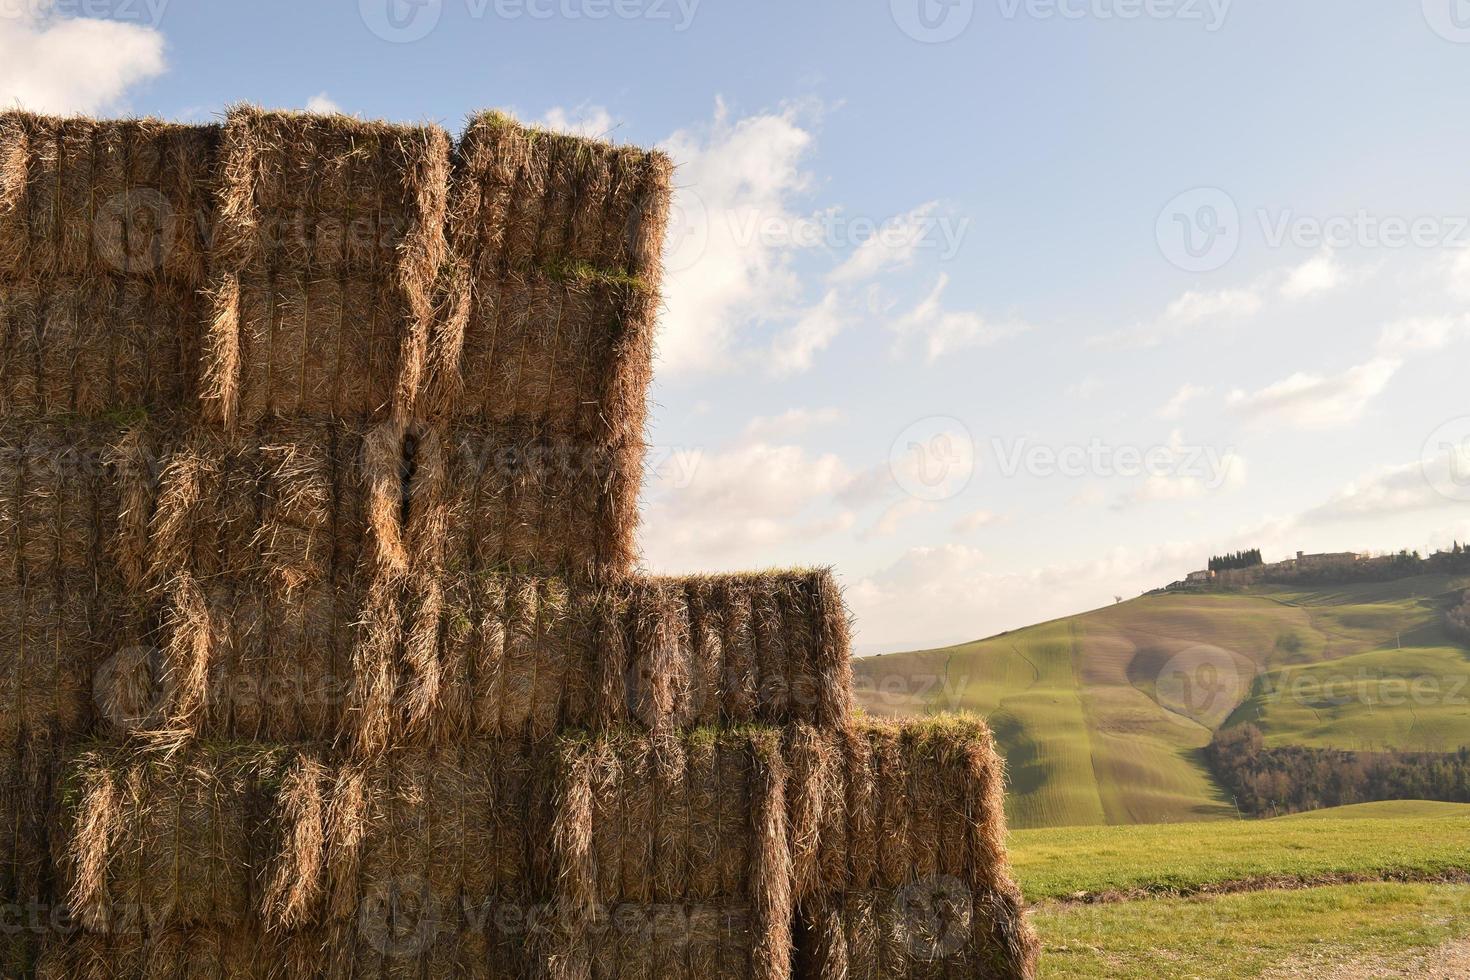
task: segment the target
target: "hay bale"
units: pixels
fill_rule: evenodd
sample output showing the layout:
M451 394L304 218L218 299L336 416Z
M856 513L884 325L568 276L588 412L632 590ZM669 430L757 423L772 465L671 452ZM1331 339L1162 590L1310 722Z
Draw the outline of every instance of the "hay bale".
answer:
M238 107L232 110L223 131L219 227L215 241L212 321L208 332L204 400L207 417L229 429L280 414L327 415L401 423L413 417L424 380L441 272L448 254L444 230L449 170L449 139L437 126L393 126L335 115L322 116Z
M475 116L458 142L449 229L455 249L469 260L477 276L497 275L542 262L585 263L608 272L651 279L656 284L670 191L671 163L663 154L613 146L599 141L531 129L496 111Z
M466 724L471 735L544 738L562 726L606 730L626 725L653 731L688 730L709 719L734 723L749 715L763 669L798 680L791 688L817 692L814 696L788 699L779 723L807 722L820 727L839 724L846 714L830 715L851 698L845 631L835 638L823 628L834 619L845 624L847 617L827 572L800 571L719 578L632 578L602 586L530 576L493 574L453 576L444 588L436 666L419 668L437 677L445 704L470 706L462 713L450 711L437 735L426 726L424 738L441 739ZM767 631L785 630L788 655L800 668L731 653L751 649L746 629L749 595L759 591L784 596ZM408 672L409 689L420 683L412 668ZM839 659L830 647L842 653L838 670L824 668Z
M436 443L445 468L443 489L448 550L445 561L470 569L557 573L584 579L628 574L634 563L641 444L603 448L546 436L521 426L490 426L432 430L422 434L421 443Z
M1005 857L1004 768L987 727L977 719L955 717L904 725L864 724L847 731L794 731L792 830L802 925L800 958L810 976L932 976L971 975L1026 977L1034 975L1037 946ZM843 826L838 828L807 797L846 801ZM813 789L831 776L809 761L820 757L842 770L841 788ZM816 828L817 854L803 846Z
M97 612L94 581L78 574L0 588L0 702L6 706L0 713L0 745L13 745L24 733L39 731L75 734L86 731L94 720L93 676L107 660L113 638L103 631Z
M103 273L84 278L20 280L0 291L0 412L9 417L76 415L95 418L122 413L176 410L186 405L197 385L198 342L196 325L202 308L193 289L170 280L131 278Z
M52 729L30 730L0 746L0 833L0 894L11 907L15 919L7 924L6 934L19 941L12 951L18 956L31 949L49 926L56 910L50 854L56 796L56 779L66 740Z
M36 277L93 277L99 270L147 278L163 277L192 288L203 283L209 230L213 224L213 182L221 132L218 126L180 126L149 119L112 121L55 118L11 110L0 115L0 276L12 280Z
M657 304L645 285L635 280L599 276L581 267L498 274L456 287L467 291L463 321L441 329L436 339L433 381L447 416L503 424L533 421L542 431L603 446L631 442L643 433L646 393L652 374L651 351Z
M310 759L276 748L203 746L172 754L113 748L84 751L65 766L58 872L72 909L85 928L93 932L132 931L170 926L242 926L270 920L278 904L295 921L303 913L287 898L300 883L314 880L318 864L300 845L312 835L302 829L302 822L322 823L323 814L312 811L311 796L300 787L319 771ZM283 783L290 799L282 803Z

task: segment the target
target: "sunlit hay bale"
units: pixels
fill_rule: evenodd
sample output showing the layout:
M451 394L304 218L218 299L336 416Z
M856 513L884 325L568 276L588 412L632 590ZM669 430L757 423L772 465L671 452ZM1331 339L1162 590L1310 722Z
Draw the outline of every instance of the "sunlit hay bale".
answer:
M983 721L956 717L904 725L862 724L847 732L796 733L799 741L832 747L846 784L830 798L846 800L845 833L832 826L818 835L817 876L801 876L802 842L815 824L810 806L794 806L791 832L797 863L804 959L819 963L848 962L848 976L912 976L989 975L1026 978L1034 974L1037 947L1004 854L1003 764ZM802 782L821 779L799 769L800 758L814 751L792 752L793 800L803 796Z
M215 745L167 753L111 748L85 752L66 765L59 871L72 908L87 931L104 932L209 925L244 926L261 920L265 895L284 903L296 888L307 888L319 874L320 860L301 846L314 835L301 829L302 821L321 823L321 794L302 788L318 777L319 768L288 751L266 747Z
M0 340L7 355L0 371L0 409L7 417L76 415L92 418L150 410L174 411L184 407L196 384L198 353L195 324L201 308L192 290L166 280L130 279L112 274L85 279L36 279L19 282L0 290Z
M421 438L439 440L445 467L445 533L452 545L445 556L446 563L472 569L557 573L583 579L626 574L632 569L635 552L637 482L627 468L638 465L639 455L624 448L604 449L548 437L520 427L495 426L427 431Z
M207 416L229 428L276 413L329 414L403 422L413 417L422 390L441 271L448 256L444 222L449 180L449 136L436 126L395 126L337 115L313 115L238 107L231 111L223 134L219 229L215 244L215 315L208 343Z
M667 212L671 164L663 154L528 128L499 112L485 112L473 118L459 141L450 220L451 239L456 250L470 258L477 275L492 275L540 261L578 262L633 276L656 275Z
M80 574L58 578L42 576L21 586L0 586L0 702L7 706L0 714L0 745L10 745L24 733L40 731L77 735L89 730L95 714L93 676L107 659L114 638L106 634L97 618L93 580Z
M700 577L689 580L685 590L689 613L689 635L691 664L690 695L694 723L704 727L721 723L724 662L724 629L716 588L711 580Z
M724 654L720 702L722 721L727 724L743 724L755 721L759 699L759 665L756 649L751 591L746 580L734 577L710 580L713 602L711 615L723 622L722 650Z
M262 516L252 542L265 566L268 583L275 592L289 596L293 591L318 584L328 576L333 556L331 529L336 477L324 428L294 425L269 434L259 449L264 477Z
M182 126L150 120L95 121L81 118L61 119L14 111L0 114L0 277L88 277L104 272L147 277L162 276L192 287L203 283L208 235L212 222L213 176L220 135L218 126Z
M831 857L847 853L845 837L847 823L843 741L840 732L824 731L805 725L794 725L785 730L785 753L789 776L787 799L793 873L793 895L797 901L821 890L823 882L834 880L825 876L836 872L838 883L846 880L846 861L832 862Z

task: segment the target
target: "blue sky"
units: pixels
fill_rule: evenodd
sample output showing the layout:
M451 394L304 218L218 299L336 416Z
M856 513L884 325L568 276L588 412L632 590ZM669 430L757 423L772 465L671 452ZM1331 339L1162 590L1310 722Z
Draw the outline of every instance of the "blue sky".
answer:
M648 567L672 571L812 563L838 566L867 651L958 641L1097 605L1182 576L1218 549L1259 546L1272 556L1302 550L1427 548L1470 535L1470 407L1463 380L1470 341L1470 3L1465 0L877 0L865 3L698 0L394 0L233 4L164 0L0 0L0 98L38 108L207 120L236 100L457 125L475 108L506 107L525 120L668 149L680 164L642 540Z

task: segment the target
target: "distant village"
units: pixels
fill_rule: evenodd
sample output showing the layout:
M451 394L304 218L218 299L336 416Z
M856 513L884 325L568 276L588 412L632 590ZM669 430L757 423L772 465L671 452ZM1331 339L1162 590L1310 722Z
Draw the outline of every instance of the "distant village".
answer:
M1298 551L1295 557L1272 563L1264 563L1259 549L1212 557L1207 568L1188 573L1185 578L1153 592L1162 592L1240 587L1260 583L1285 584L1323 582L1381 581L1436 572L1470 572L1470 547L1456 542L1451 549L1437 551L1426 558L1414 550L1382 555L1370 555L1353 552L1309 553Z

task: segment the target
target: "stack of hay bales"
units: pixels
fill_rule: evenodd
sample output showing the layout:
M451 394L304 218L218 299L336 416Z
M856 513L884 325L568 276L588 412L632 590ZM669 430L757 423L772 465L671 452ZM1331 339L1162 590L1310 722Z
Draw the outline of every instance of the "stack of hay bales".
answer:
M494 978L1030 976L1036 951L1003 856L1002 769L984 725L960 721L885 728L852 716L847 614L826 570L665 579L638 573L633 540L671 166L661 155L523 128L500 114L477 116L457 142L440 129L239 108L218 127L0 116L0 892L10 913L0 945L5 975L92 978L454 976Z

